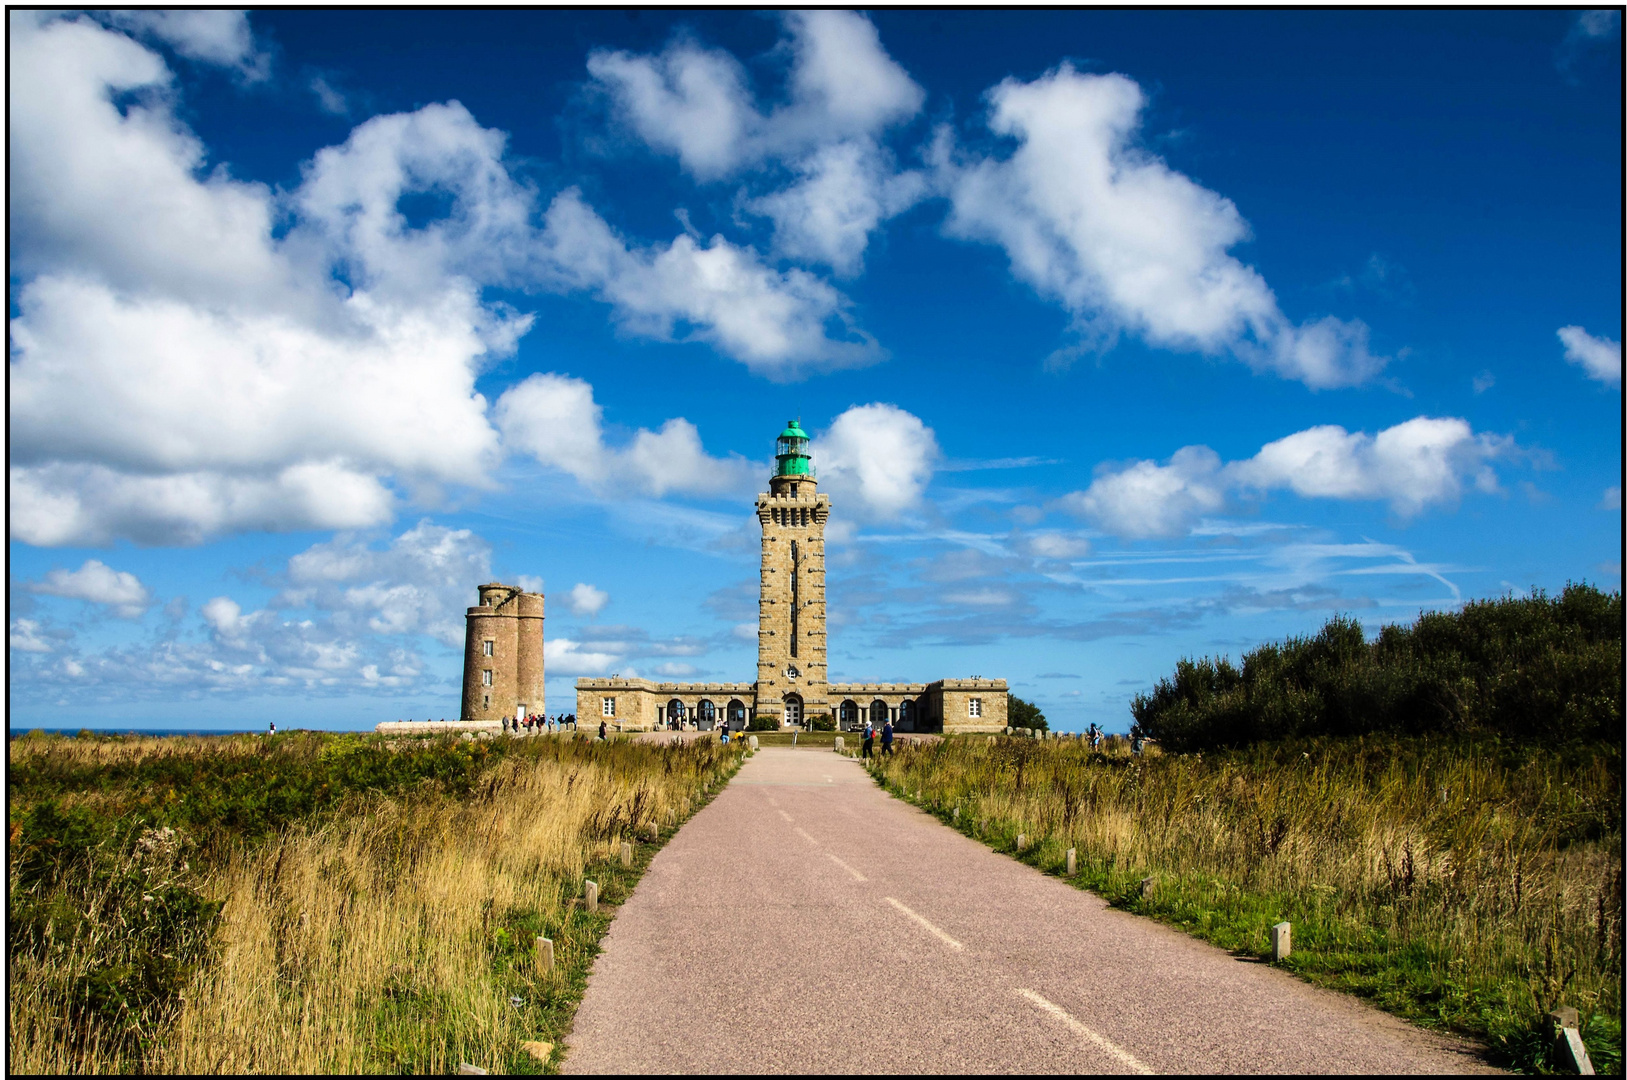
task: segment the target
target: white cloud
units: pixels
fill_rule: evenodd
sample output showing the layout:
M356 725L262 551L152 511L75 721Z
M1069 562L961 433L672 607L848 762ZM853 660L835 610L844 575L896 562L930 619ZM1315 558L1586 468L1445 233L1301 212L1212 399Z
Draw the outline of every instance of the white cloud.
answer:
M29 653L47 653L52 651L52 645L42 637L40 624L32 619L12 619L9 625L9 649Z
M897 172L889 154L871 140L850 140L822 147L795 163L796 183L745 203L747 210L774 221L776 250L789 258L828 265L841 274L849 276L859 273L870 234L885 220L914 205L926 192L926 183L920 172Z
M583 676L603 674L621 660L621 654L584 648L581 643L565 637L551 636L544 641L544 662L547 673L551 676Z
M1621 485L1612 485L1605 489L1598 505L1601 510L1619 511L1622 507L1621 498Z
M1556 332L1565 347L1566 360L1583 368L1589 378L1619 387L1622 377L1623 355L1621 343L1607 338L1598 338L1591 335L1581 326L1565 326Z
M1088 554L1091 546L1086 539L1055 531L1045 531L1014 537L1012 546L1021 553L1033 558L1052 560L1076 558Z
M106 13L106 18L114 26L163 41L183 56L222 66L239 68L250 80L264 79L269 71L269 57L256 50L246 12L230 10L115 10Z
M1497 491L1497 477L1489 463L1513 448L1510 438L1474 433L1467 421L1457 418L1418 417L1371 435L1328 424L1308 429L1265 445L1254 458L1228 466L1231 480L1240 487L1261 490L1288 488L1303 497L1386 500L1397 514L1410 517L1432 504L1456 502L1466 482L1483 491Z
M495 405L494 418L510 451L528 453L541 463L565 471L596 493L620 496L669 494L720 495L749 491L757 469L737 454L724 459L707 456L694 425L681 418L670 419L656 432L640 428L626 446L617 449L606 445L602 428L602 408L594 401L592 387L582 380L549 372L532 375L503 394Z
M608 593L585 583L577 583L565 596L564 603L568 610L577 615L591 617L597 615L609 601Z
M835 499L846 499L858 516L892 521L919 504L940 454L934 433L916 416L891 404L876 403L851 407L836 418L828 430L812 444L820 481Z
M157 54L87 19L11 19L11 232L16 304L9 371L12 535L34 544L105 543L123 536L145 543L191 543L247 529L351 528L389 521L402 493L429 500L442 485L485 484L499 447L473 380L488 356L509 352L530 321L480 301L482 284L513 282L529 258L531 192L510 179L502 162L503 140L454 103L371 120L309 163L301 184L285 196L233 179L174 114L173 77ZM411 223L397 210L400 198L435 191L447 205L433 220Z
M781 271L764 264L752 248L735 246L720 235L705 244L680 234L670 244L634 250L572 188L555 197L546 213L540 253L559 286L587 291L611 306L626 331L659 340L700 339L742 362L757 373L780 379L796 378L807 369L830 369L872 363L882 356L872 340L849 322L845 297L825 281L797 268Z
M468 529L450 529L425 519L378 549L355 537L343 536L316 545L288 560L286 587L272 603L281 607L310 607L332 613L337 626L348 634L404 635L425 632L448 646L462 646L466 608L474 603L474 586L491 579L491 550L488 543Z
M122 618L138 618L152 605L152 595L135 574L114 570L98 560L89 559L76 572L60 568L49 571L41 581L28 583L24 586L32 592L88 601L107 606Z
M1219 456L1204 446L1188 446L1178 450L1164 466L1144 459L1118 469L1102 469L1087 490L1066 495L1061 501L1064 507L1087 518L1110 533L1129 538L1178 535L1185 532L1200 516L1217 511L1224 503Z
M952 235L999 244L1010 257L1013 274L1069 310L1081 335L1100 344L1126 329L1156 346L1214 354L1229 351L1254 366L1321 388L1357 384L1375 375L1386 362L1368 352L1366 326L1329 317L1296 326L1287 321L1263 276L1228 253L1250 233L1234 203L1178 172L1136 143L1145 98L1138 84L1123 75L1082 75L1066 64L1031 83L1008 79L990 91L990 131L1019 142L1009 158L955 156L946 128L933 150L937 181L953 203L946 230Z
M309 85L323 111L336 116L348 115L349 109L348 102L344 94L335 88L325 79L320 76L312 77Z
M1385 501L1401 518L1413 517L1429 506L1455 503L1467 485L1487 492L1499 489L1492 462L1516 452L1511 437L1474 433L1467 421L1455 418L1418 417L1371 435L1332 425L1314 427L1266 444L1254 457L1223 465L1218 455L1205 446L1184 446L1164 466L1148 460L1102 469L1088 489L1065 496L1059 503L1116 535L1135 538L1185 534L1202 515L1218 512L1226 503L1228 494L1290 490L1301 497Z
M773 174L769 193L743 198L744 209L774 221L777 251L790 258L826 264L847 276L858 272L869 235L884 220L915 204L926 191L920 174L900 171L878 138L885 129L918 115L925 93L885 51L873 24L860 13L822 10L784 14L787 38L776 51L791 56L787 102L768 112L758 107L741 64L731 55L680 37L654 56L602 51L589 56L589 71L614 104L617 114L651 149L677 157L684 168L702 182L725 179L748 169L786 168L794 179L786 186Z
M759 638L759 626L756 621L737 624L730 629L731 636L739 640L756 643Z

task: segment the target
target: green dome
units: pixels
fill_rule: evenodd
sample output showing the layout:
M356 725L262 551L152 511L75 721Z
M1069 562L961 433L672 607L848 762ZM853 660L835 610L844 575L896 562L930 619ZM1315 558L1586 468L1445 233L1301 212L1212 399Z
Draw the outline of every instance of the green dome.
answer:
M810 438L805 431L801 428L798 420L789 420L786 429L780 434L779 439L801 439L806 440Z

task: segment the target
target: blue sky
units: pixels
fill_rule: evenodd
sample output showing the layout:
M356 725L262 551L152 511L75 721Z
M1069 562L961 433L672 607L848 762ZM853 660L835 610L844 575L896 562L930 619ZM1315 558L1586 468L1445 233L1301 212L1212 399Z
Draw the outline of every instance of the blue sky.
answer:
M1002 676L1064 728L1128 727L1128 702L1186 655L1239 652L1351 612L1371 628L1470 599L1621 579L1621 37L1618 11L477 12L10 13L9 700L12 726L351 726L456 713L462 612L485 579L540 585L548 593L548 711L571 710L579 674L743 680L754 670L757 537L750 507L785 419L801 417L834 507L829 549L830 670L833 680Z

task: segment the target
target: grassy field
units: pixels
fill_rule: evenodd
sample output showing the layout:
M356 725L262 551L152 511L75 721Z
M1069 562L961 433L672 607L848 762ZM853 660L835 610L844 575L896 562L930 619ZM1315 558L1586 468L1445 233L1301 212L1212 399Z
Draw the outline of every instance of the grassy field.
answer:
M1550 1044L1541 1019L1556 1003L1579 1008L1590 1053L1599 1072L1621 1070L1623 860L1622 750L1614 745L1556 752L1487 739L1327 739L1271 744L1221 753L1132 757L1121 739L1096 754L1081 742L975 738L900 749L870 766L886 788L929 809L951 825L1048 872L1063 873L1067 848L1078 850L1080 885L1131 911L1155 917L1230 950L1267 957L1269 926L1283 920L1293 923L1293 953L1282 965L1312 982L1357 994L1409 1020L1483 1039L1498 1062L1529 1071L1546 1071ZM1028 836L1027 850L1016 852L1018 833Z
M300 733L267 737L141 739L26 737L10 743L8 1061L12 1072L452 1072L464 1060L496 1072L539 1072L553 1067L611 912L587 913L580 903L585 878L598 882L602 904L613 907L630 891L655 849L647 830L654 823L662 841L739 767L740 749L708 742L672 747L553 738L464 742ZM538 971L532 943L540 935L555 942L554 972ZM633 867L619 865L621 840L636 840ZM521 1044L553 1044L540 1061Z

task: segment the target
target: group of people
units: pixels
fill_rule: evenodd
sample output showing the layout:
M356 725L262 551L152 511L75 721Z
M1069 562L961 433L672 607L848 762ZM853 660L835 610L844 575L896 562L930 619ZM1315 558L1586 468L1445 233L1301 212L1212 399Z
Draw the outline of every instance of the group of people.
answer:
M874 743L876 732L873 721L867 720L863 729L862 757L867 758L874 756ZM894 728L891 719L887 719L881 729L882 754L891 756L893 752Z
M504 732L531 734L551 733L563 730L568 727L574 730L576 726L576 718L574 714L561 714L554 716L547 716L539 714L529 714L524 717L511 720L505 717L503 721Z

